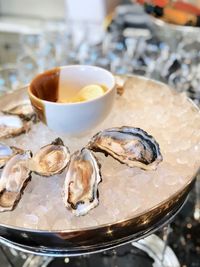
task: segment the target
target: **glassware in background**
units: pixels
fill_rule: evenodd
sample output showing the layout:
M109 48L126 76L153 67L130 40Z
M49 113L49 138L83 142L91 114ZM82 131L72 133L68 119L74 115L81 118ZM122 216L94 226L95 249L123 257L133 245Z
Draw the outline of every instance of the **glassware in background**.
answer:
M60 66L68 64L67 63L67 59L71 54L74 48L73 30L72 29L70 24L66 25L65 22L46 22L43 27L42 33L41 36L41 44L40 49L38 52L37 57L41 59L39 68L40 67L41 71L52 68L56 66Z
M31 80L38 72L40 70L39 65L40 67L40 61L44 59L39 57L41 49L41 35L37 34L30 34L26 33L28 34L21 34L20 39L20 50L18 54L17 61L17 67L19 71L18 76L20 83L27 85Z
M108 31L103 33L100 24L88 21L84 23L67 18L66 22L58 21L41 22L40 32L34 34L25 33L20 36L20 47L15 67L16 71L15 78L1 78L0 84L1 90L1 94L17 88L30 82L36 74L46 69L68 64L87 64L100 66L110 70L114 73L119 74L137 74L163 81L168 83L179 91L184 91L199 104L200 98L200 70L200 35L190 32L189 36L187 31L177 44L177 39L175 49L168 43L159 40L155 35L164 30L171 32L164 26L159 24L159 30L151 32L147 26L150 23L139 5L128 5L117 8L113 17L113 21L109 26ZM7 83L12 80L12 85ZM2 72L2 76L6 76Z
M4 65L4 67L0 68L0 96L7 93L11 92L19 87L20 85L18 77L18 71L15 65Z

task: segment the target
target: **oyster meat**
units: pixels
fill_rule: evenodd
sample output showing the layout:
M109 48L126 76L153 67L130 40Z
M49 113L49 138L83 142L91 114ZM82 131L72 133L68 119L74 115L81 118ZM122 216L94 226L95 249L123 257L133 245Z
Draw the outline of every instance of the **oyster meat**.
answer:
M80 151L76 151L71 157L70 161L68 165L67 170L64 186L64 194L63 199L65 206L73 212L77 216L85 215L87 213L92 209L97 206L99 202L98 199L98 184L101 182L100 165L95 157L91 151L85 148Z
M25 102L15 106L14 106L10 108L6 109L1 112L5 113L3 114L16 115L27 121L32 120L34 122L38 121L37 120L37 116L33 109L31 104L29 102Z
M12 137L19 135L22 133L27 132L29 129L30 131L30 123L28 122L23 122L23 121L20 117L13 115L0 115L0 139Z
M27 166L27 162L31 157L31 152L29 151L25 151L25 152L17 154L10 158L8 162L6 164L2 172L0 180L0 212L9 211L14 209L20 199L23 192L28 182L31 178L31 173Z
M52 143L45 146L41 148L40 149L29 162L29 168L34 172L39 175L48 177L57 174L61 173L64 170L68 163L70 158L70 153L68 148L64 145L62 140L60 138L56 138Z
M142 129L132 127L125 126L117 128L110 128L98 133L92 138L87 147L92 150L96 152L102 152L107 155L109 155L121 162L131 167L138 167L145 170L155 170L158 164L162 161L162 157L159 146L155 139Z
M4 167L4 166L9 159L14 155L20 153L24 152L22 150L22 149L12 146L11 147L3 143L0 143L0 168Z

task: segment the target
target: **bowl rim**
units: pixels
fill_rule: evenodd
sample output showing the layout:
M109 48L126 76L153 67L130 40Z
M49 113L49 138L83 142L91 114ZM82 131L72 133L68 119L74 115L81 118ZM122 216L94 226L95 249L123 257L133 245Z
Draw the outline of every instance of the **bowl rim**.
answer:
M160 27L167 27L172 30L177 31L181 33L187 34L188 32L191 33L200 33L200 29L199 27L189 26L175 24L164 21L162 19L154 17L155 16L146 13L147 15L154 24Z
M49 69L37 74L28 85L27 87L28 93L29 98L33 98L33 99L42 103L42 104L59 106L62 107L67 106L65 107L76 106L84 106L89 104L90 103L95 102L101 99L102 99L112 92L115 89L116 85L115 76L109 71L103 68L97 66L89 65L82 65L76 64L78 65L72 65L60 66ZM86 68L84 67L103 71L108 75L109 75L112 81L112 87L110 88L102 95L93 99L81 102L64 103L54 102L46 100L44 100L38 97L33 94L30 88L32 83L36 79L41 75L45 74L46 72L55 70L71 68Z

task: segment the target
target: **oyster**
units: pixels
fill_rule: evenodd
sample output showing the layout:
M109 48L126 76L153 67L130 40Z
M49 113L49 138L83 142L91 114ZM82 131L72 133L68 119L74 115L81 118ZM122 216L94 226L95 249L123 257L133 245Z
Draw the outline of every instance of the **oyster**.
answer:
M103 152L107 155L109 155L121 162L131 167L138 167L145 170L156 170L157 166L162 160L162 154L161 156L159 145L153 137L143 130L139 128L125 126L120 128L111 128L98 133L92 138L88 145L88 148L94 151L99 152Z
M3 170L1 175L0 182L0 212L6 211L13 210L20 199L21 196L27 184L27 183L31 178L31 173L29 169L27 167L27 162L31 157L31 151L27 151L22 153L14 155L14 156L10 158Z
M3 114L16 115L27 121L32 120L34 122L38 121L37 120L37 116L33 109L31 104L27 102L25 102L23 103L8 109L6 109L1 112L5 113Z
M98 205L98 184L101 182L100 165L91 151L85 148L80 151L76 151L71 157L70 161L68 165L67 170L64 186L64 195L63 199L65 206L73 212L76 216L85 215L89 211Z
M0 115L0 139L12 137L19 135L22 133L27 132L30 128L30 123L28 122L23 122L22 119L17 116L11 115Z
M46 176L46 177L61 173L65 168L66 167L68 162L69 162L70 154L69 149L64 145L62 140L60 138L56 138L52 143L45 146L40 149L29 162L29 168L34 172L42 176Z
M9 159L14 155L20 153L24 152L20 149L16 147L12 146L11 147L3 143L0 143L0 168L4 167L4 166Z

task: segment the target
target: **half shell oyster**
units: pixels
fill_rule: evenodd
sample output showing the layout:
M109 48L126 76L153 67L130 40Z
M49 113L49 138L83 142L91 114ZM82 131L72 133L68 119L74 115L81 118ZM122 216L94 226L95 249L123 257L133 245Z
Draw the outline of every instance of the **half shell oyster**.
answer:
M0 139L12 137L19 135L28 131L29 129L30 131L30 123L28 122L23 122L23 121L20 117L12 115L0 115Z
M22 149L12 146L11 147L3 143L0 143L0 168L4 167L4 166L9 159L14 155L20 153L24 152L23 151Z
M34 122L38 121L37 120L37 116L33 109L31 104L27 102L25 102L23 103L18 105L2 111L5 114L12 115L16 115L23 119L28 121L31 120Z
M31 151L27 151L22 153L14 155L14 156L10 158L3 170L1 175L0 182L0 212L6 211L13 210L16 205L20 199L23 192L27 184L31 177L30 175L31 173L29 169L27 167L27 162L31 157Z
M145 170L156 170L157 166L162 160L162 154L161 156L159 145L153 137L143 130L139 128L125 126L120 128L111 128L98 133L93 137L88 145L88 148L96 152L102 152L107 155L109 155L121 162L131 167L138 167Z
M45 146L41 148L40 149L29 162L29 168L34 172L39 175L48 177L57 174L61 173L64 170L68 163L70 158L70 153L68 148L64 145L63 141L59 138L56 138L52 143Z
M98 199L98 184L101 182L100 165L95 157L91 151L85 148L80 151L76 151L71 157L70 161L68 165L67 170L64 186L64 196L63 198L65 206L69 209L77 216L85 215L87 213L92 209L97 206L99 202Z

